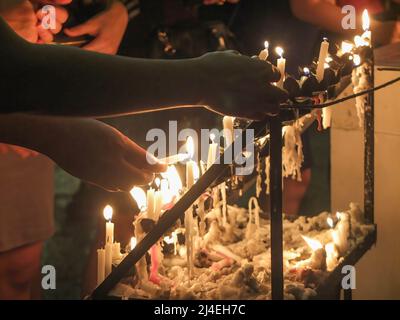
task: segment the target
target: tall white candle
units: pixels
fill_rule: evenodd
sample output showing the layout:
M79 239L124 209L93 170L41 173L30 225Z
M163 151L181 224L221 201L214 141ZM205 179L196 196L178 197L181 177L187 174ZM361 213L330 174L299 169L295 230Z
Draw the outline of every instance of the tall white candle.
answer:
M98 249L97 252L97 275L97 285L101 284L104 281L105 277L105 250L103 249Z
M264 43L265 50L264 48L259 54L259 59L262 60L266 61L268 59L269 53L269 43L270 42L266 41Z
M324 76L325 69L325 65L326 59L328 55L329 45L327 38L324 38L321 44L317 68L316 75L317 80L320 82L323 80Z
M285 74L286 60L283 56L284 50L280 47L275 48L276 52L280 57L277 61L277 67L281 74L281 78L280 79L277 83L277 85L279 88L283 88L283 86L285 78Z
M111 245L114 241L114 223L111 222L112 217L113 213L113 208L109 205L107 205L103 210L103 214L105 219L107 220L106 225L106 234L105 239L106 243L111 243Z
M105 275L106 277L111 273L112 269L112 264L113 248L113 244L111 243L106 243L105 248Z

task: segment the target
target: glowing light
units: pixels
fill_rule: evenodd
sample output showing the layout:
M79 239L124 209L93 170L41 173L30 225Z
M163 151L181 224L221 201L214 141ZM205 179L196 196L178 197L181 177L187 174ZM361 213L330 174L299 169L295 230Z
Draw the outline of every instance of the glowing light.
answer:
M308 245L313 251L315 251L319 249L323 248L323 247L320 241L313 239L310 238L302 235L302 237Z
M328 217L327 220L327 222L331 229L332 227L333 229L334 224L333 219L330 217Z
M330 67L328 63L324 63L324 69L329 69Z
M146 209L147 201L146 192L145 194L144 190L138 187L134 187L130 192L131 195L136 202L140 210L143 211Z
M354 60L354 65L357 66L359 66L361 63L361 57L358 55L354 55L353 62Z
M283 48L279 47L276 47L275 51L282 59L284 51Z
M310 73L310 69L306 67L303 68L303 73L308 76Z
M174 237L172 234L170 237L166 236L164 238L164 242L168 244L174 244Z
M103 214L104 218L108 221L111 221L113 213L113 208L109 205L107 205L103 210Z
M130 242L130 247L132 251L136 246L137 244L137 239L135 237L131 237Z
M326 63L329 63L333 61L332 57L328 56L325 60Z
M341 213L340 212L336 212L336 216L338 220L339 219L340 221L341 217Z
M158 176L155 180L155 183L158 188L160 187L161 181L159 177Z
M210 139L212 143L215 143L215 134L214 133L210 133Z
M188 136L186 143L186 149L190 159L193 158L195 150L193 149L195 149L194 142L193 138L190 136Z
M265 49L268 49L269 47L269 42L267 41L265 41L264 44Z
M347 41L343 41L341 45L341 48L342 54L349 53L353 50L354 46L353 44Z
M370 29L370 20L369 16L368 11L366 8L363 12L362 17L362 22L363 30L366 31Z
M364 40L361 36L358 35L354 37L354 42L357 48L360 47L364 46L368 46L368 42Z

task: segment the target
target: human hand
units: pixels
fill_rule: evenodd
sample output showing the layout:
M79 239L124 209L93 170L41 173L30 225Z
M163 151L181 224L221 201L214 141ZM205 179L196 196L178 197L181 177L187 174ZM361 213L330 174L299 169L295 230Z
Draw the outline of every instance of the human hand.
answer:
M37 24L37 18L32 4L28 1L23 1L15 5L10 7L4 10L0 11L0 15L19 36L23 38L27 41L32 43L36 43L39 37L38 33Z
M237 54L231 51L221 52L210 53L198 58L198 64L197 73L200 77L201 87L205 91L204 102L206 108L220 114L255 120L264 118L266 114L274 114L278 112L279 108L279 103L287 99L287 93L270 83L280 80L280 74L277 68L265 61L251 58Z
M128 22L128 14L124 5L119 2L114 2L110 7L110 8L104 11L80 25L64 30L65 34L71 37L75 37L85 35L90 35L96 37L90 43L83 47L83 49L94 51L106 54L116 54L126 29Z
M54 39L54 35L59 33L62 29L62 25L67 21L69 16L68 11L64 8L60 6L54 6L55 10L55 26L50 28L44 25L44 20L49 13L42 8L37 10L38 25L39 43L51 43ZM59 4L57 3L64 4L62 3L68 4L72 0L56 0L52 1L39 1L43 4Z
M150 164L145 156L152 157L142 148L114 128L99 121L88 119L78 119L56 118L59 124L54 121L52 133L55 139L42 144L39 151L47 155L61 167L72 175L110 191L130 191L134 185L144 185L152 181L153 173L165 171L167 167L156 160Z

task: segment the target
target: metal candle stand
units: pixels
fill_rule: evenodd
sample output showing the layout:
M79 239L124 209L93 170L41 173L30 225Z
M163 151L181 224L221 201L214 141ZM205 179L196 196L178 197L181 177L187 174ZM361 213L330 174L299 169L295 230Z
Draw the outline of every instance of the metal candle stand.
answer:
M282 106L280 114L276 116L267 118L261 122L251 122L237 139L242 139L242 146L246 143L245 130L254 129L255 139L266 135L269 131L270 136L268 145L270 157L270 207L271 213L270 217L271 239L271 291L273 300L282 300L284 296L283 247L282 184L282 125L288 120L295 120L299 115L303 115L318 107L318 105L296 104L287 104ZM91 299L105 299L118 282L128 274L136 264L146 253L184 214L207 189L212 186L220 179L231 175L231 164L223 164L224 152L219 159L200 178L191 189L186 192L173 207L162 215L154 227L92 293ZM374 222L373 206L374 188L374 91L368 93L368 101L365 113L364 147L365 151L364 176L364 205L366 217L370 223ZM376 240L375 232L366 246L364 246L359 254L349 253L349 260L355 263ZM349 77L336 86L336 93L330 97L326 90L327 98L335 98L344 87L350 83ZM373 72L374 64L372 58L368 62L371 72L371 80L373 84ZM333 283L337 283L340 273L338 269L340 265L331 274L336 276ZM233 144L224 151L233 155ZM351 298L351 291L347 290L344 298Z

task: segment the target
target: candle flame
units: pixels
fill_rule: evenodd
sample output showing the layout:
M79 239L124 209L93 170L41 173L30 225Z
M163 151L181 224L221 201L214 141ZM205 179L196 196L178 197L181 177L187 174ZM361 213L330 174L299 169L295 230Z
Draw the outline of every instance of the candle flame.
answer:
M179 195L179 193L182 188L182 183L179 175L177 170L175 166L170 166L167 170L167 175L168 173L167 180L168 180L171 191L176 195Z
M310 73L310 69L306 67L305 68L304 66L303 71L305 75L309 75Z
M138 187L134 187L130 192L131 195L136 202L139 209L142 211L146 209L147 199L146 192L145 194L144 190Z
M339 219L340 221L341 217L341 213L340 212L336 212L336 216L338 220Z
M136 246L137 244L137 240L136 237L131 237L130 242L130 247L132 251Z
M108 221L111 221L113 213L113 209L110 205L106 205L103 210L103 214L104 218Z
M354 55L353 59L354 63L355 66L359 66L361 63L361 57L358 55Z
M302 235L302 237L308 245L313 251L315 251L319 249L323 248L323 247L320 241L313 239L310 238Z
M267 41L265 41L264 44L265 49L268 49L269 47L269 42Z
M342 54L350 53L353 50L354 46L351 42L345 41L343 41L341 45L341 48Z
M159 177L158 176L155 180L155 183L158 188L160 187L160 185L161 181Z
M330 65L329 64L325 62L324 65L324 69L329 69L330 67Z
M210 133L210 136L209 136L212 143L214 143L215 138L215 134L214 133Z
M195 150L193 149L195 149L194 142L193 138L190 136L188 136L186 143L186 149L190 159L193 158Z
M332 57L328 56L327 58L326 56L325 62L328 63L332 62L333 61Z
M330 228L333 228L334 224L333 219L330 217L328 217L327 220L327 222Z
M279 47L276 47L275 52L282 58L284 52L283 48Z
M363 12L362 17L362 22L363 30L366 31L370 29L370 20L369 16L368 11L366 8Z

